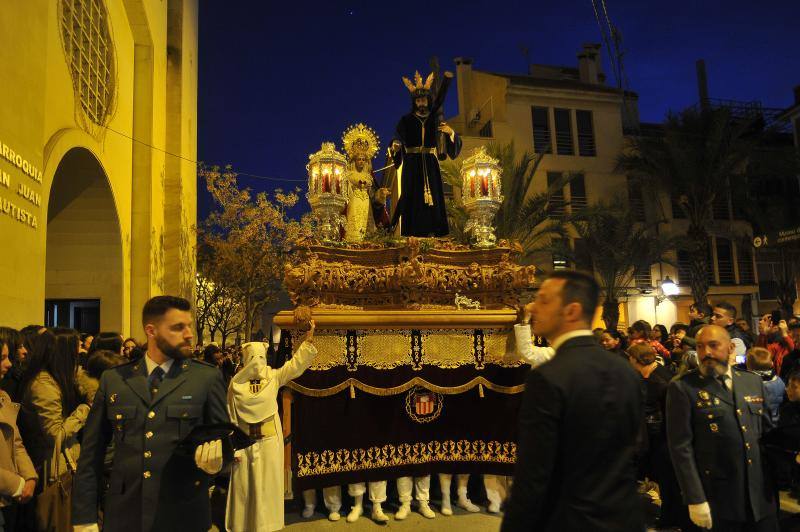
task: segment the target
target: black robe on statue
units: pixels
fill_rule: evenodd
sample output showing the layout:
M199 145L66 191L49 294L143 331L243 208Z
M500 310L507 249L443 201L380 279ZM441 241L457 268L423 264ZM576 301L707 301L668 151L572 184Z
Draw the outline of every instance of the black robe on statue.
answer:
M427 118L421 118L412 113L402 116L396 128L397 140L401 141L401 149L393 157L394 166L398 168L402 164L400 197L392 221L393 226L401 217L401 235L406 236L428 237L433 236L446 236L449 232L442 179L436 151L438 133L434 108ZM461 138L455 133L453 141L446 135L446 149L448 157L455 159L460 152L462 145ZM432 206L424 204L424 186L427 175L433 202ZM420 153L420 148L424 148L427 153Z

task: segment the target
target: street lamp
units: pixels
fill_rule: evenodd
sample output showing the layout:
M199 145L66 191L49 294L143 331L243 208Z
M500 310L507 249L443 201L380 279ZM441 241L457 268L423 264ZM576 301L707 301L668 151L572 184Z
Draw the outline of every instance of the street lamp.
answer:
M663 301L668 298L679 294L679 288L677 284L667 275L661 282L660 287L661 291L661 295L656 295L656 305L660 304Z

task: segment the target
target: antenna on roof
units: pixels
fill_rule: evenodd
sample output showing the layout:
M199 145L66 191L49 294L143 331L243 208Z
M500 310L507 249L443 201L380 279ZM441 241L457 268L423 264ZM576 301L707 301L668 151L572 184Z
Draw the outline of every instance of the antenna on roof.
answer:
M529 53L529 49L526 45L522 44L519 44L518 47L520 51L525 59L525 73L529 73L530 66Z

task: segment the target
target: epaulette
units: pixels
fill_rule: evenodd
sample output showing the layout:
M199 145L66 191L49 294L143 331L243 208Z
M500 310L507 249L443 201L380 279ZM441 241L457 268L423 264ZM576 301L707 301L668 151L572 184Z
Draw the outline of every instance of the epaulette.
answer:
M682 380L690 376L697 375L702 378L706 378L699 372L699 369L695 368L694 368L681 375L677 375L670 380L675 381Z
M192 358L188 359L185 359L190 362L199 364L212 368L217 369L217 366L214 365L205 361Z

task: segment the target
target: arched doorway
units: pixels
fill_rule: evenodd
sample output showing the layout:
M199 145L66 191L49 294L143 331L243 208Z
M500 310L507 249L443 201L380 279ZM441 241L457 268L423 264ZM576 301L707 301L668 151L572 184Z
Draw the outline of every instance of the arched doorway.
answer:
M121 231L113 195L105 172L99 162L90 151L84 148L73 148L64 155L55 172L48 202L45 292L45 318L47 325L75 327L83 332L123 331L123 276Z

